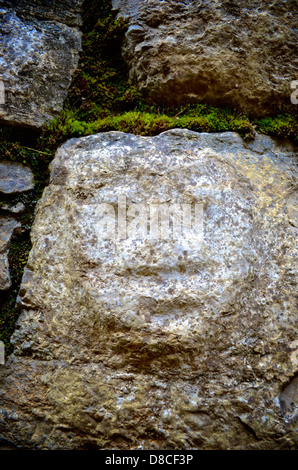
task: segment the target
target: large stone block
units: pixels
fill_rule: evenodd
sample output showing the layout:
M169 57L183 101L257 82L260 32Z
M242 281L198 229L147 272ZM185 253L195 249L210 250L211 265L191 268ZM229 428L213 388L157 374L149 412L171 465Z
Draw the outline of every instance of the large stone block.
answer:
M0 56L0 81L1 86L0 103L0 121L7 123L27 126L38 128L56 116L62 109L71 81L72 75L77 66L81 47L81 33L77 26L80 21L79 8L82 0L61 3L60 8L51 6L51 2L13 2L0 2ZM62 7L65 3L69 6L70 16Z
M13 338L14 352L0 371L0 436L19 446L39 449L120 448L167 449L293 449L297 444L294 433L297 361L296 321L297 215L295 211L297 172L294 148L289 144L282 145L267 137L258 135L253 142L245 143L235 133L201 134L185 130L172 130L155 137L143 137L112 132L67 141L58 151L51 165L51 180L38 205L32 234L32 247L17 301L21 312ZM190 214L194 227L188 224Z
M127 18L129 27L126 36L123 53L130 68L130 75L150 102L168 105L202 101L217 105L223 105L241 110L254 116L262 116L269 113L276 113L280 105L285 103L291 106L291 82L297 78L297 59L296 55L297 35L297 1L215 0L184 1L170 0L113 0L113 5L118 14Z

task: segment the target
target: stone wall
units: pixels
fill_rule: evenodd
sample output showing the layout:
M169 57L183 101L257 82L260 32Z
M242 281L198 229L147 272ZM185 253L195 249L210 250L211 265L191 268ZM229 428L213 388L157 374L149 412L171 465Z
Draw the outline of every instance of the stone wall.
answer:
M24 274L18 300L21 313L12 340L15 349L1 372L0 399L0 434L20 447L42 449L293 449L296 444L294 432L297 394L297 354L296 327L297 213L295 208L297 169L294 147L259 135L250 143L244 143L236 133L200 134L185 130L173 130L152 138L112 132L67 141L57 152L51 166L51 180L39 203L31 236L33 245ZM161 208L169 207L169 220L164 214L153 231L152 219ZM193 228L186 222L189 207L197 216ZM182 229L171 232L181 214ZM118 221L124 210L126 226Z
M209 134L175 129L154 137L143 137L114 131L67 141L55 152L49 184L44 173L50 153L24 146L30 157L12 154L3 144L0 167L0 296L9 300L4 308L11 327L12 317L20 313L11 341L15 351L3 360L0 349L0 445L29 449L296 449L298 342L296 338L297 308L297 146L252 133L248 142L235 133ZM204 102L235 107L257 117L276 110L289 99L291 80L295 79L295 1L211 1L113 0L114 10L127 18L128 26L123 51L132 78L153 105ZM38 129L60 113L80 54L82 0L0 1L0 119L3 123ZM9 265L17 237L24 235L26 247L33 209L44 185L48 183L37 206L31 236L32 246L23 274L19 291L14 268ZM31 142L28 129L23 129L26 143Z

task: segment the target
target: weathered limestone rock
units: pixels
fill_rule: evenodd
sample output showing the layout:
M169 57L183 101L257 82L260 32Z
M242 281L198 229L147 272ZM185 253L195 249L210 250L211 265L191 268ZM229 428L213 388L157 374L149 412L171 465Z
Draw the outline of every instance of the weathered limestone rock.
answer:
M267 137L258 135L252 143L244 143L235 133L201 134L185 130L172 130L155 137L142 137L113 132L70 140L59 149L51 166L51 181L38 205L32 236L33 246L23 278L18 301L21 313L13 338L14 353L0 370L0 437L19 446L38 449L118 448L123 449L293 449L297 444L294 433L297 392L298 344L296 337L297 307L295 303L297 259L297 215L293 209L297 186L296 149L289 144L282 145ZM189 207L193 210L196 233L186 224ZM171 204L176 204L168 222L163 210ZM160 226L154 225L157 203L161 212ZM182 213L183 230L174 232L177 221Z
M23 17L32 17L39 19L48 20L65 24L71 26L80 26L82 22L81 19L81 8L84 0L60 0L59 2L55 1L39 0L0 0L0 8L7 8L15 10L17 14Z
M130 68L130 75L151 102L167 104L203 101L237 108L252 115L261 116L267 113L276 113L279 104L284 103L290 104L291 82L297 78L297 59L296 55L297 35L297 1L215 0L180 1L176 0L113 0L114 9L127 18L129 26L123 51L124 56Z
M34 177L32 172L30 168L19 163L4 162L0 162L0 193L9 194L24 192L30 190L34 188Z
M21 202L19 202L15 204L7 203L5 203L0 206L1 210L4 210L12 213L17 214L23 213L26 208L24 204Z
M0 80L4 87L4 95L0 101L0 120L5 122L38 128L54 117L61 111L71 80L72 75L78 63L79 53L81 46L81 34L78 28L80 21L79 11L83 0L67 2L59 2L59 4L39 0L38 2L29 1L0 1Z
M9 248L12 236L15 232L21 228L21 224L12 218L0 217L0 290L7 290L11 285L11 281L10 277L8 256Z

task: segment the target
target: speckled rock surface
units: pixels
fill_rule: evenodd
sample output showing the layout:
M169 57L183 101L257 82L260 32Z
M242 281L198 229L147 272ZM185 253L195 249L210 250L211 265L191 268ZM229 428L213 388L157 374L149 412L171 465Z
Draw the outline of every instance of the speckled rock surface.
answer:
M7 8L15 10L21 17L32 17L39 19L48 20L58 22L72 26L80 26L82 22L81 19L81 11L83 0L61 0L57 1L41 0L0 0L0 8L3 9Z
M1 210L7 211L12 213L15 214L19 214L24 212L26 208L24 204L21 202L19 202L15 204L9 203L5 203L1 205Z
M34 188L34 177L32 172L30 168L19 163L5 162L0 162L0 193L7 194L12 194L24 192L30 190Z
M60 2L59 4L40 0L27 2L5 1L0 1L0 74L1 86L4 86L4 98L1 94L0 111L0 121L7 123L27 126L38 128L53 118L61 111L71 80L72 74L77 66L81 47L81 34L79 29L80 19L79 11L82 1Z
M0 217L0 290L7 290L11 285L11 281L10 277L8 256L9 248L12 237L15 232L21 228L21 224L12 218L6 217Z
M14 353L0 369L0 436L22 448L47 449L137 449L292 449L298 447L294 435L297 399L298 342L296 338L297 312L295 297L297 290L297 214L295 210L297 181L297 148L258 135L253 142L244 143L236 133L200 134L185 130L172 130L155 137L142 137L113 132L68 141L58 151L51 165L51 181L38 205L32 236L32 248L19 293L18 304L21 312L13 338ZM132 232L146 219L144 209L157 204L189 204L203 208L203 239L192 238L186 228L180 237L149 237L151 226L145 223L148 232ZM120 221L119 196L127 198L127 232L118 237L104 238L102 230L103 220L112 227L113 212ZM106 204L106 219L100 210Z
M183 1L173 0L113 0L113 5L120 15L127 17L129 26L123 50L124 57L130 68L130 76L152 103L170 104L201 101L236 108L252 115L261 116L267 113L275 114L279 104L284 103L290 104L291 82L297 78L297 59L296 55L297 33L297 2L293 0L236 0L187 0Z

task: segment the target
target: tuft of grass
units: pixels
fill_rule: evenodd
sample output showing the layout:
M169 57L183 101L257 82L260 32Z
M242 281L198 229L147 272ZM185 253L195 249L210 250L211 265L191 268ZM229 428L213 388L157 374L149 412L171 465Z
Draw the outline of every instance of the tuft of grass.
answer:
M24 270L28 257L29 252L31 248L31 244L28 230L13 237L9 252L10 276L11 276L12 286L8 291L1 293L1 301L0 305L1 309L0 322L0 340L4 342L5 348L5 354L8 355L13 351L13 347L10 342L10 338L15 328L15 324L19 315L19 311L16 307L16 299Z
M256 126L259 132L265 134L282 139L288 139L294 142L298 142L298 123L297 119L294 115L286 114L278 115L274 117L270 117L258 120Z
M44 144L54 148L61 144L66 140L72 137L79 137L107 131L118 131L147 136L152 136L173 128L187 128L199 132L216 132L233 131L237 132L246 139L253 137L255 131L254 127L247 117L239 113L212 107L205 108L204 112L194 113L194 107L190 106L182 112L173 109L168 114L164 114L135 110L115 115L111 114L93 121L89 122L78 120L76 113L72 110L65 110L43 130L41 140ZM176 115L172 114L175 110Z
M110 113L120 113L132 109L140 103L141 96L136 87L128 81L128 70L121 54L121 44L128 26L123 18L116 19L116 14L112 12L111 0L86 0L84 6L82 38L82 51L79 66L74 75L64 109L76 111L76 118L81 121L89 122L105 116Z

